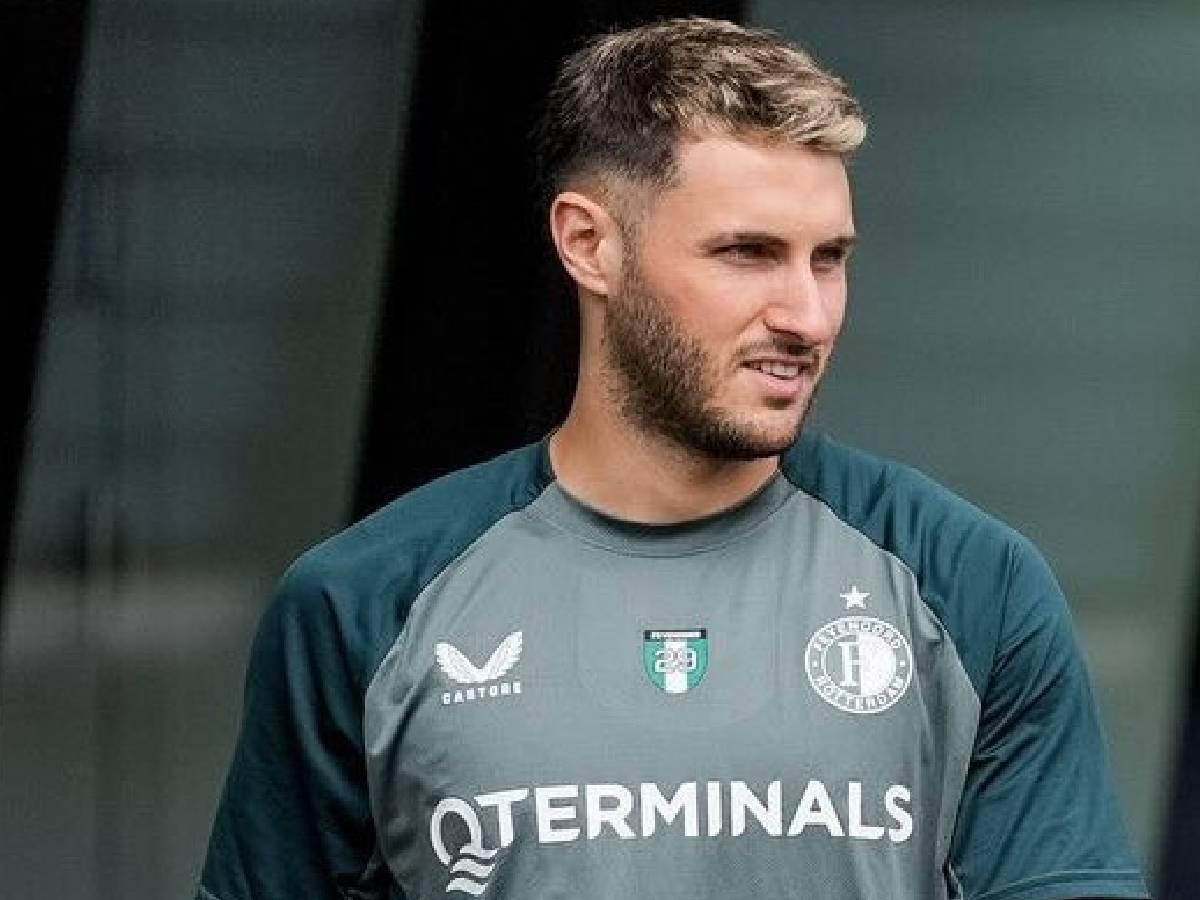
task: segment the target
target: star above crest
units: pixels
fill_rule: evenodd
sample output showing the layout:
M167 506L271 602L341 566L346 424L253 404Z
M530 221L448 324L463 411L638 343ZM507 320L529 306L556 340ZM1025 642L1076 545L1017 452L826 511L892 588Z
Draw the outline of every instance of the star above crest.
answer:
M865 601L870 596L870 592L863 592L859 590L856 584L851 586L850 590L839 595L845 600L847 610L854 608L865 609Z

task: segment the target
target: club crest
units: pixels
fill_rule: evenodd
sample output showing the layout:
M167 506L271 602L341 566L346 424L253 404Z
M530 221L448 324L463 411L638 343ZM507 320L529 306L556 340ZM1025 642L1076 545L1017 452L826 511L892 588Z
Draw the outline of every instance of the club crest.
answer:
M838 618L821 627L810 637L805 654L805 667L811 687L827 702L844 712L862 714L883 712L898 702L908 690L913 676L913 658L911 646L902 632L891 624L873 616L854 614ZM865 609L865 600L871 596L854 586L842 595L848 609Z
M652 684L669 694L682 694L694 688L700 683L707 671L709 657L707 629L686 630L645 630L643 639L642 652L645 671Z

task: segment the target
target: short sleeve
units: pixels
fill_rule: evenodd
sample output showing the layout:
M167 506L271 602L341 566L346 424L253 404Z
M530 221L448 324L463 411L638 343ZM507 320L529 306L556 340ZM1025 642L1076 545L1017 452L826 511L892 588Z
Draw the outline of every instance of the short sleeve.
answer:
M363 747L361 694L348 646L348 624L313 566L301 560L288 572L260 624L251 652L239 738L216 816L197 897L201 900L268 900L400 897L375 852L375 835L369 807Z
M1064 598L1046 563L1028 543L1019 543L1013 552L996 653L983 693L979 726L960 807L951 854L952 871L966 900L1067 900L1071 898L1144 898L1149 896L1122 822L1095 703Z

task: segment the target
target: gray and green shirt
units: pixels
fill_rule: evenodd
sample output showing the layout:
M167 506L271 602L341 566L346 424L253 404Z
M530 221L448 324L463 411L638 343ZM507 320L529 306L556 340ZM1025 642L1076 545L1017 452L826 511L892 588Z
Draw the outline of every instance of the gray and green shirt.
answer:
M257 634L248 675L242 731L214 828L199 894L205 900L360 898L542 900L802 898L816 900L1038 900L1148 897L1121 823L1096 712L1063 597L1043 559L1024 538L911 470L806 434L783 458L779 473L755 495L719 515L675 525L649 526L617 520L580 504L556 484L544 441L426 485L304 554L289 570Z

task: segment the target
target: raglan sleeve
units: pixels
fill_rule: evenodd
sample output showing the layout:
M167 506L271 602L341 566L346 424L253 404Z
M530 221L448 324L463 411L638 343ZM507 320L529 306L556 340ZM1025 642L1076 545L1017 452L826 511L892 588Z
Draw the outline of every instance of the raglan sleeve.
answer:
M991 670L982 692L980 718L951 848L951 866L964 900L1068 900L1072 898L1145 898L1149 896L1122 820L1095 702L1063 593L1042 556L1024 540L1012 549Z
M328 586L320 567L301 558L285 575L257 630L248 665L240 732L215 819L197 893L198 900L274 900L401 897L375 853L376 839L369 806L362 731L362 699L355 667L352 614Z

